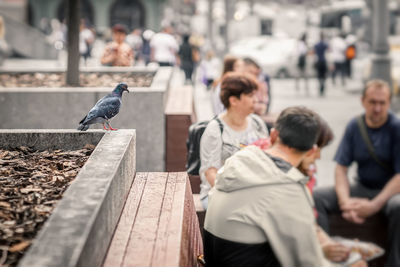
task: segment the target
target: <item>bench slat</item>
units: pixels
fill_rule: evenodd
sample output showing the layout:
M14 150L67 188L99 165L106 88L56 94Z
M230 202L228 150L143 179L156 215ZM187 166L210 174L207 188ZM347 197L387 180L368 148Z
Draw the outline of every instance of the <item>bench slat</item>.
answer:
M133 227L136 215L146 182L148 173L137 173L124 207L115 232L105 260L103 266L104 267L111 267L122 266L124 258L132 227Z
M151 266L151 262L154 249L154 240L156 239L160 213L164 196L166 181L167 183L167 173L149 173L147 179L146 186L143 193L139 208L127 247L126 251L126 255L122 266Z
M185 216L184 220L187 222L183 224L183 234L181 254L181 266L197 266L197 256L203 253L202 236L198 218L196 214L196 209L194 204L193 197L190 184L187 179L186 187L185 206Z
M186 180L185 181L186 175L183 173L170 173L168 177L160 219L156 242L155 243L155 253L153 257L152 266L178 266L179 264L180 249L182 234L182 224L184 212L184 204L183 200L185 196Z

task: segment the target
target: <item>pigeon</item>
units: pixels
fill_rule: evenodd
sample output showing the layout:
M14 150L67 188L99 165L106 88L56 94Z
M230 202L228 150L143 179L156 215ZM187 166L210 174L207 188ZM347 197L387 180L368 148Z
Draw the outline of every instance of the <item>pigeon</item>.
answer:
M102 123L104 130L118 130L111 127L109 120L118 114L122 103L121 98L124 91L129 92L127 84L123 83L119 83L113 91L109 94L100 99L84 118L79 122L79 126L76 130L85 131L88 129L91 124ZM104 125L106 124L109 128Z

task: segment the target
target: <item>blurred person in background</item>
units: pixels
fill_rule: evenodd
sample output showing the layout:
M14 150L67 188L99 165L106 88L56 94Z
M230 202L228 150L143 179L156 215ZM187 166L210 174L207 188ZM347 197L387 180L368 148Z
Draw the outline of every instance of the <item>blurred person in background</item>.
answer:
M140 29L134 29L133 31L126 36L126 41L131 48L132 48L134 55L134 61L137 63L142 58L142 54L141 56L143 42L142 37L142 33Z
M320 96L324 96L325 94L325 85L328 68L326 57L326 52L329 48L327 43L325 42L323 33L321 32L319 41L314 47L314 52L316 56L316 61L314 66L317 72L317 76L319 83L319 90Z
M80 55L83 57L85 65L87 64L87 59L92 56L91 55L91 51L95 40L95 36L93 32L87 25L86 21L82 18L80 26L79 41L79 47Z
M104 52L101 58L101 64L107 66L132 66L134 62L134 57L133 52L131 48L125 41L127 31L125 26L121 24L117 24L112 27L112 41L107 44L104 50Z
M3 65L4 60L5 60L9 53L9 47L5 39L5 25L4 20L2 16L0 16L0 66Z
M51 33L51 27L49 19L46 17L42 17L40 20L39 24L39 28L41 32L42 32L46 35L52 34Z
M195 62L199 59L197 58L198 52L198 50L189 43L189 35L185 34L184 36L183 34L183 39L182 43L179 48L179 52L178 52L180 64L181 69L184 71L185 75L185 83L187 82L192 83L192 77L195 66Z
M50 43L54 44L54 45L57 50L61 50L65 48L66 41L67 27L64 20L62 23L57 19L51 19L50 24L52 29L51 33L47 38L50 42Z
M296 77L296 89L298 90L300 89L299 85L299 81L301 78L304 79L305 85L305 87L307 95L309 94L308 82L307 73L306 75L307 58L308 50L307 41L307 37L306 33L303 33L297 44L297 50L298 60L297 62L298 74Z
M253 76L258 82L258 88L256 91L255 95L257 99L257 101L254 108L254 113L260 116L262 116L266 114L268 109L269 99L268 94L268 90L269 90L267 82L266 82L260 66L256 61L251 58L247 57L245 57L244 59L243 57L244 67L244 72L249 74Z
M346 48L347 46L345 41L342 35L339 35L334 37L331 41L329 45L334 66L332 73L332 82L335 86L336 82L336 76L339 72L341 77L343 87L345 85L346 73L346 68L345 64L346 58Z
M176 40L172 34L174 29L166 22L162 22L162 31L156 34L152 37L150 42L151 52L151 61L156 62L161 66L174 66L176 63L177 55L178 49L179 51L179 46Z
M220 113L225 110L225 108L221 101L220 96L221 89L220 84L222 77L228 72L236 72L243 73L244 71L244 64L243 60L237 57L231 55L227 55L224 59L223 64L223 68L222 72L221 77L215 81L213 86L214 86L211 98L214 112L215 115L221 114Z
M143 42L141 51L142 59L143 60L145 65L147 66L151 61L151 52L150 41L154 34L155 34L152 30L148 29L143 32L142 37Z
M207 86L207 90L211 89L212 86L216 80L219 76L220 72L220 61L215 55L214 51L212 50L207 50L205 58L201 61L200 68L200 69L202 73L202 79L203 83Z
M346 57L345 66L346 75L348 78L352 78L352 62L355 58L357 54L356 43L356 38L354 35L350 34L348 34L345 40L347 46L345 56Z

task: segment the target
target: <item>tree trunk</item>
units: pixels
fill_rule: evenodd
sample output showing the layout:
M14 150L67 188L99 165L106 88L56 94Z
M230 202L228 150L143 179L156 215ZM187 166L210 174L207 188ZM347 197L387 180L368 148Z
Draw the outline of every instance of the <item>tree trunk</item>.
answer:
M80 15L80 0L68 0L67 3L67 15L66 13L68 31L67 38L68 60L67 65L66 84L70 86L80 86L79 77L79 63L80 59L79 46L79 37Z

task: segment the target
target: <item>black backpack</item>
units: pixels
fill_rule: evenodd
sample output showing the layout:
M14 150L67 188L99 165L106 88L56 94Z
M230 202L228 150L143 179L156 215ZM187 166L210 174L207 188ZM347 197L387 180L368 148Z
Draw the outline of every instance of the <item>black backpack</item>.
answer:
M189 128L188 134L188 138L186 142L187 150L187 163L186 165L187 173L191 175L199 175L199 169L201 164L200 157L200 141L203 134L208 124L211 120L209 121L203 121L192 124ZM214 119L218 122L220 130L222 135L223 130L223 126L221 120L216 117L212 119Z

